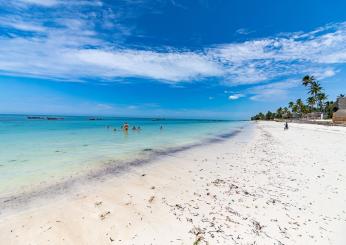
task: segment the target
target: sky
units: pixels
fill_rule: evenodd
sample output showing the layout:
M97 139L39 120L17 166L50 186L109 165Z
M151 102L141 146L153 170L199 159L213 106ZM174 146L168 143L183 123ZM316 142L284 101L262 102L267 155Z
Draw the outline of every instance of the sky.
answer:
M321 83L331 101L339 94L346 93L346 1L298 0L283 1L271 0L72 0L0 0L0 113L31 114L86 115L130 116L135 117L209 118L218 119L246 119L260 111L274 110L280 106L286 106L289 101L307 97L306 90L301 84L302 77L307 74L315 76Z

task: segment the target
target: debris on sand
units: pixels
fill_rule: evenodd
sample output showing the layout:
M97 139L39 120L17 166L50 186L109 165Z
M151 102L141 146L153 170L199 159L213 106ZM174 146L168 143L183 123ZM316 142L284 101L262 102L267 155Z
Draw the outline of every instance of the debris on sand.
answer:
M258 221L254 220L252 222L254 226L254 231L253 229L254 233L256 233L258 236L259 234L262 230L264 226L261 225Z
M215 185L215 186L219 186L224 184L227 183L223 180L221 179L217 179L211 182L211 183Z
M178 210L182 210L182 212L185 208L180 205L181 204L176 204L175 206Z
M154 201L155 197L156 196L151 196L149 200L149 203L152 203Z
M209 244L204 240L204 236L203 236L205 232L200 228L198 227L194 227L191 231L190 229L190 233L194 234L196 237L194 243L193 241L193 245L199 245L203 240L204 242L204 244Z
M95 202L95 206L99 206L102 205L103 202L101 201L97 202Z
M110 213L112 212L108 211L104 213L99 216L101 220L104 220L109 214L110 216Z

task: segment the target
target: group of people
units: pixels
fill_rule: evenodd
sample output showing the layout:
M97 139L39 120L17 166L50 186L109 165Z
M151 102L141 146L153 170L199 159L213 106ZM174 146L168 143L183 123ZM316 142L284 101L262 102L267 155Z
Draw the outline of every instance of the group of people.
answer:
M128 132L130 128L128 123L126 121L121 127L122 130L126 132ZM139 126L135 127L137 126L133 126L132 129L134 131L140 131L141 129L141 127Z
M129 125L126 121L121 127L122 130L127 131L129 130ZM139 126L135 127L137 126L133 126L132 129L134 131L140 131L141 129L141 127Z
M121 130L125 132L128 132L130 128L129 124L126 122L121 126ZM140 131L142 130L140 126L133 126L132 129L134 131ZM108 129L113 128L113 131L117 131L117 129L112 127L113 126L107 125L106 128ZM161 124L160 129L161 130L163 130L163 126Z

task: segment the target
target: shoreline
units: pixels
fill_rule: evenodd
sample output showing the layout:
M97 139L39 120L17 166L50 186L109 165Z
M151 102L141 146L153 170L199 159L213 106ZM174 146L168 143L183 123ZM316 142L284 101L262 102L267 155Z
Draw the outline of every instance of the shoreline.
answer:
M12 195L8 195L0 196L0 217L9 209L19 209L24 208L37 199L48 198L48 197L55 198L71 191L72 189L89 182L94 182L96 183L108 177L116 177L131 170L132 168L140 166L144 164L149 164L152 162L169 155L174 154L210 144L219 143L235 136L245 129L251 126L249 124L232 130L226 133L213 135L213 136L203 139L199 142L192 143L179 146L169 147L165 149L146 149L141 153L146 153L146 155L139 158L139 156L127 161L117 160L113 160L106 165L100 168L90 170L82 175L75 176L71 176L65 180L61 181L41 187L35 188L33 190L24 192L16 193Z
M73 192L61 196L57 199L38 200L28 209L12 213L4 217L0 216L0 239L5 240L10 244L36 243L45 244L204 244L344 244L346 224L346 152L342 149L346 142L346 129L341 127L336 130L316 125L291 124L290 130L284 131L281 123L271 122L260 122L245 129L232 138L166 155L146 164L140 165L115 177L109 176L97 182L73 187Z

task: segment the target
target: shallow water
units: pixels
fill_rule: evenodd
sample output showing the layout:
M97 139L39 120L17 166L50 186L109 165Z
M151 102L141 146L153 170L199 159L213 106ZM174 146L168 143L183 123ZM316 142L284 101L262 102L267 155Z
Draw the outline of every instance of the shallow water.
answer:
M199 120L159 120L103 117L102 120L89 120L89 117L64 117L64 120L31 120L21 115L0 115L0 196L8 195L18 192L29 190L35 187L63 180L72 176L109 164L117 164L118 160L125 161L141 157L141 155L152 150L164 150L168 148L194 144L219 134L231 132L247 123L246 122ZM128 122L130 126L128 133L124 133L120 127L124 122ZM141 126L141 131L133 131L131 126Z

